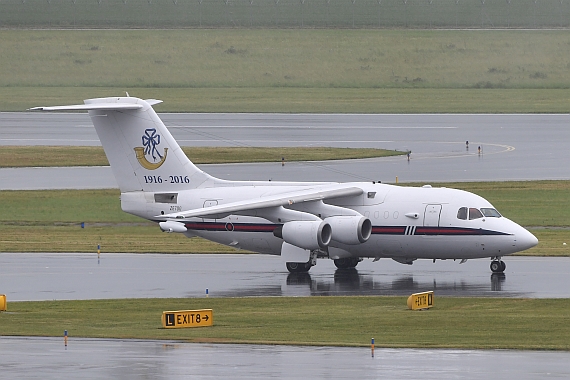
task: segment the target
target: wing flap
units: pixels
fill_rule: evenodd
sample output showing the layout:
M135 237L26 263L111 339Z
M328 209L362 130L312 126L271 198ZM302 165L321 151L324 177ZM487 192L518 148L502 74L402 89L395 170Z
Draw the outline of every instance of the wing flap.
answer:
M356 187L341 187L327 190L310 189L272 196L262 197L244 201L235 202L204 208L189 210L170 214L155 216L158 218L186 219L196 217L208 217L224 215L225 216L242 212L246 212L258 209L263 209L291 205L297 203L318 201L327 199L362 195L363 189Z

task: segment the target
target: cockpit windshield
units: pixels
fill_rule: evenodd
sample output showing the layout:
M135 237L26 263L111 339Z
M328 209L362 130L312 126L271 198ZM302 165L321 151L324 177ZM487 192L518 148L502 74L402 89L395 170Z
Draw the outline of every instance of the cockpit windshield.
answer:
M480 219L478 218L483 218L483 215L481 211L480 211L476 208L469 208L469 220Z
M499 218L502 216L496 209L492 208L481 208L481 211L485 217L495 217Z
M497 210L493 208L483 208L479 209L475 208L461 207L458 211L457 218L463 220L468 220L466 219L472 220L479 219L485 217L493 217L500 218L501 214Z

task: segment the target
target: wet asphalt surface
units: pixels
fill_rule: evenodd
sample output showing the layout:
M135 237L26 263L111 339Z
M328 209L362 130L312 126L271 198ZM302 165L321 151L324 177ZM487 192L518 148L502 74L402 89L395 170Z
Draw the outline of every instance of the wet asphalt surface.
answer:
M375 262L368 259L358 264L356 270L337 270L331 260L322 259L306 274L289 274L280 257L251 254L205 255L115 254L102 252L100 256L96 254L0 253L0 288L10 301L81 299L189 297L206 297L206 288L210 297L304 296L391 295L408 296L412 293L433 290L437 296L482 297L570 298L570 258L504 257L507 269L503 275L490 273L489 259L470 260L463 264L452 260L440 261L418 260L411 267L386 258Z
M570 151L566 148L570 137L570 117L566 115L306 115L236 114L160 114L173 135L182 146L297 146L368 147L412 151L410 162L403 156L374 159L325 162L287 163L282 167L280 158L274 163L257 164L199 165L203 170L217 177L232 180L359 181L365 181L400 182L484 181L513 180L570 179L570 168L562 163L570 162ZM0 145L101 145L87 114L17 113L0 113ZM0 189L113 188L117 186L109 168L27 168L20 169L2 168L0 172Z
M217 379L269 379L419 379L433 380L450 379L470 379L474 380L501 379L525 380L532 379L566 379L570 377L570 353L502 350L465 350L375 349L373 358L369 348L310 347L288 346L190 344L166 341L111 340L70 338L65 348L62 338L28 338L0 337L0 366L3 378L50 379Z

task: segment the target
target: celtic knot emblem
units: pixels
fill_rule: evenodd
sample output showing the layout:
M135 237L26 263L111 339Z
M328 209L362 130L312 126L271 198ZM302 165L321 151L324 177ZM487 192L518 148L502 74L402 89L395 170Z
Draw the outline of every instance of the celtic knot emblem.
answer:
M158 155L158 159L162 159L162 155L158 151L157 147L160 143L160 135L156 134L156 128L149 128L151 129L146 129L144 134L142 137L142 143L145 149L144 152L145 155L151 155L154 161L156 161Z

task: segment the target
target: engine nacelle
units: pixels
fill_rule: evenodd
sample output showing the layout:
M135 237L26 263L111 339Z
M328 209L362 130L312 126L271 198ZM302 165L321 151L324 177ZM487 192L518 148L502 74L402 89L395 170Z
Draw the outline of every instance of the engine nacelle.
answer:
M331 226L327 222L321 221L293 221L285 223L282 227L275 229L273 233L277 237L281 238L286 242L290 244L304 249L313 250L321 248L323 249L327 247L331 240L332 234Z
M372 231L372 223L368 218L361 216L335 216L324 219L328 223L329 223L332 229L332 240L349 245L357 245L365 242L370 238Z

